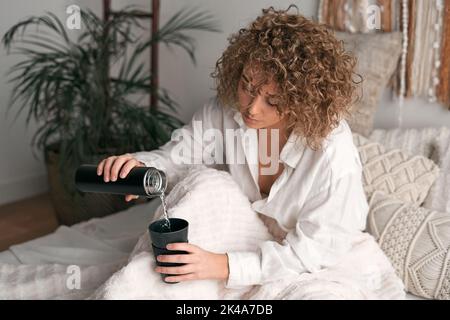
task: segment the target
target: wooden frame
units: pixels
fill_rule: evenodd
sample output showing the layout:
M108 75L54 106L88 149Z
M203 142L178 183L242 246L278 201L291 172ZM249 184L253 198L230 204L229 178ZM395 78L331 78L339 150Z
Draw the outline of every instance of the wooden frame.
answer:
M157 94L159 85L159 50L158 41L152 44L150 52L151 84L150 101L150 108L157 108L157 104L158 100ZM151 19L151 36L153 37L158 32L159 28L160 4L160 0L151 0L151 13L134 14L135 17L147 19ZM111 10L111 0L103 0L103 18L106 22L110 17L112 15L117 14ZM110 63L107 60L106 63Z

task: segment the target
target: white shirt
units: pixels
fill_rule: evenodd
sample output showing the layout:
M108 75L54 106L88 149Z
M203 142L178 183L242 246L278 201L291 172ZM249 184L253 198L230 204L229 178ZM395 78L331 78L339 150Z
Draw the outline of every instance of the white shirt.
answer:
M152 166L165 171L168 181L168 191L182 178L189 165L180 162L187 159L185 155L174 155L173 151L176 145L192 148L204 148L202 132L213 127L223 132L227 129L237 130L241 133L236 140L226 139L223 145L224 161L241 156L247 161L243 164L206 164L207 166L228 171L249 199L254 210L277 221L278 225L287 235L282 242L268 241L261 244L259 250L254 252L228 252L229 276L226 286L230 288L266 283L290 275L296 275L306 272L314 272L336 263L341 256L346 253L365 228L368 211L368 206L362 183L362 167L358 152L353 142L351 131L346 121L342 120L337 128L333 130L324 142L321 150L315 151L307 147L293 132L280 152L280 159L284 166L284 170L271 187L269 195L263 199L260 192L258 182L257 142L250 139L244 139L246 133L257 130L246 126L239 111L226 107L222 107L214 97L204 107L195 113L191 122L183 127L174 131L172 137L183 137L182 142L173 139L158 149L148 152L138 152L131 155L148 166ZM194 158L195 163L201 163L205 156L197 152Z

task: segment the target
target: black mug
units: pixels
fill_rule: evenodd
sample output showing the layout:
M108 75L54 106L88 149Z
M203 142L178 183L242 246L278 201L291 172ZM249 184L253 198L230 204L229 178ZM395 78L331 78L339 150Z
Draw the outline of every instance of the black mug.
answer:
M166 249L167 244L173 243L188 242L188 228L189 224L186 220L178 218L169 218L170 224L170 231L167 228L165 219L157 220L152 223L148 227L152 244L153 251L157 266L169 267L185 265L182 263L178 263L160 262L155 258L159 255L168 255L185 254L189 253L185 251L171 250ZM172 275L168 274L160 274L164 282L166 277ZM165 282L173 284L178 282Z

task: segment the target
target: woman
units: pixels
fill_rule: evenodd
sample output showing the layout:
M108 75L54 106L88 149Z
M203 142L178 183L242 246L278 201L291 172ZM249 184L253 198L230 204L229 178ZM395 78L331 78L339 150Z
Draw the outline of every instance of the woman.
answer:
M351 248L354 237L364 230L368 207L361 180L362 167L357 150L353 143L351 131L345 119L355 98L356 84L354 80L355 58L345 51L342 44L322 25L318 25L300 15L268 8L247 28L241 29L229 39L230 44L218 61L213 75L217 85L217 99L213 99L194 115L191 123L175 131L172 140L157 150L109 157L98 164L98 174L103 175L106 182L124 178L134 166L153 166L165 171L171 187L182 177L188 166L201 163L228 171L252 203L252 208L260 214L270 228L282 241L268 241L262 244L258 252L231 252L220 254L206 251L195 245L186 243L172 244L167 249L189 251L188 255L158 256L159 261L185 263L182 267L156 267L157 272L177 275L165 278L167 282L207 279L225 280L228 288L265 283L283 276L317 271L334 264ZM217 129L225 139L222 144L214 143L216 153L203 152L186 155L173 151L180 148L204 150L205 130ZM126 202L137 197L127 194ZM236 161L241 155L245 162Z

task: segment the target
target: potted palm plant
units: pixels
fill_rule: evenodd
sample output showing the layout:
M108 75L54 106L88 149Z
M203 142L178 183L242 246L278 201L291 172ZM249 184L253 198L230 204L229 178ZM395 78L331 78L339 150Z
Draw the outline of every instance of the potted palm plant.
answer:
M82 31L76 40L72 40L67 33L63 24L56 15L49 13L42 16L27 18L13 26L4 34L2 41L9 54L20 54L24 58L10 69L10 76L14 85L8 110L17 106L16 118L22 111L27 110L26 125L33 117L39 125L31 143L44 153L47 166L51 197L60 223L70 225L88 218L102 216L124 209L130 205L120 197L111 195L83 194L76 191L73 180L76 168L83 163L96 163L108 155L155 149L169 140L171 131L183 124L176 116L178 106L165 89L152 89L151 72L145 62L150 47L157 42L184 48L195 63L193 38L186 33L193 30L218 31L215 22L207 12L182 9L155 33L146 37L137 33L145 34L139 10L134 7L126 7L105 21L91 11L81 11ZM157 95L158 107L151 106L145 98L150 93Z

